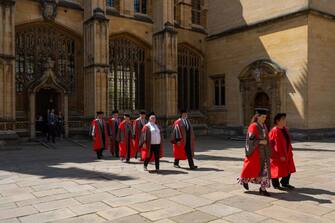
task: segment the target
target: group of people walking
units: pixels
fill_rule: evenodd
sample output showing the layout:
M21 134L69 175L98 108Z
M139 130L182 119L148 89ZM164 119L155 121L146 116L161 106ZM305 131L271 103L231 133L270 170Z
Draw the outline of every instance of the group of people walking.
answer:
M290 135L286 126L286 113L278 113L274 118L274 126L269 133L265 124L267 116L267 110L263 109L257 109L255 115L252 119L247 131L245 150L245 157L242 172L240 177L238 180L241 185L247 190L249 190L249 183L260 184L259 192L261 195L270 196L266 189L270 187L271 181L274 188L279 190L288 189L294 189L294 187L289 183L291 174L296 171L294 162Z
M257 109L255 114L252 119L247 131L245 150L245 157L241 175L238 179L239 183L247 190L249 190L249 183L260 184L259 192L261 195L270 196L266 189L270 187L271 181L274 188L279 190L295 188L289 183L291 174L296 171L294 162L290 135L286 126L286 113L278 113L274 119L274 126L269 133L265 123L268 111L264 109ZM92 126L90 134L93 138L93 148L97 155L98 160L103 158L103 151L109 149L112 155L128 163L130 159L139 157L144 163L144 169L146 172L150 161L155 161L156 172L159 172L159 160L163 156L164 146L160 127L157 123L156 116L154 113L147 114L142 111L136 120L131 121L129 114L124 113L122 122L119 118L118 111L113 111L112 117L106 122L103 112L97 112L97 118L92 121ZM198 169L193 160L195 145L195 137L191 122L185 109L180 112L180 118L174 121L171 142L173 144L174 166L180 169L179 160L187 160L191 170Z
M160 126L158 125L156 115L152 112L147 115L146 112L142 111L137 119L132 122L128 113L123 114L123 120L121 121L117 110L112 112L112 117L107 120L105 120L103 111L97 112L97 118L92 121L90 134L93 138L93 148L97 155L97 159L102 159L104 150L109 149L111 154L122 161L128 163L132 157L133 158L142 160L144 164L144 170L147 171L147 168L150 161L155 161L155 171L159 172L159 161L163 156L164 147L163 138ZM174 163L174 167L180 168L179 161L188 159L189 167L193 170L198 168L194 163L193 158L194 154L195 138L191 122L189 121L186 110L180 112L180 118L174 122L173 127L171 143L173 144Z

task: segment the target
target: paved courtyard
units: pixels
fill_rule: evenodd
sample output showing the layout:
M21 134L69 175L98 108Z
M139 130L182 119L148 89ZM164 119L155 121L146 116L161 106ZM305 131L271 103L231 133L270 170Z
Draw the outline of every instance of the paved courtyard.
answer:
M167 143L165 156L162 161L160 174L143 172L143 165L136 161L130 164L125 164L112 158L106 153L105 160L97 161L88 141L82 140L64 140L53 146L48 146L37 143L29 143L0 151L0 223L22 223L59 222L66 223L125 222L140 223L144 222L177 223L189 222L194 223L210 222L214 223L235 222L241 223L246 222L335 222L335 142L307 142L294 144L294 154L298 172L292 176L292 182L297 188L292 192L268 190L273 194L269 197L258 196L258 186L251 185L251 192L244 192L236 180L240 173L243 157L243 142L222 140L218 137L201 137L197 142L196 164L201 168L195 171L173 168L170 147ZM187 163L182 161L181 166L187 167ZM154 169L153 164L148 169Z

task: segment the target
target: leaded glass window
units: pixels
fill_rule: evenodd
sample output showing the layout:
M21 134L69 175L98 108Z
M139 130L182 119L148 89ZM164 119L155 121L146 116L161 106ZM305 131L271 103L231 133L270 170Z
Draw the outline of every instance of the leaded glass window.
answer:
M144 91L145 71L145 49L139 46L134 42L125 38L118 38L110 41L110 70L108 79L109 83L109 107L110 111L116 109L124 111L127 110L136 110L144 108L144 101L145 95Z
M134 9L135 13L138 13L147 14L147 1L145 0L134 0Z
M56 76L57 81L65 87L68 91L72 91L74 87L75 69L75 41L71 38L59 32L54 28L46 24L41 24L37 25L32 25L17 31L15 36L16 40L16 91L19 93L24 91L29 84L42 76L44 71L44 65L49 58L55 62L54 65L53 71Z
M202 69L202 57L197 53L193 50L186 46L180 45L178 48L178 105L179 109L197 110L199 109L200 85L200 76Z

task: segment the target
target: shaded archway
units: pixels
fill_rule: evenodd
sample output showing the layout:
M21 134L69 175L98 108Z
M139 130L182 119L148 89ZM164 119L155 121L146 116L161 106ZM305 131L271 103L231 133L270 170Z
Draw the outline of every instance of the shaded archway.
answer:
M240 89L242 96L243 125L248 125L251 118L255 111L255 108L260 107L269 109L270 116L268 119L268 124L270 127L271 119L271 114L274 114L280 111L281 107L280 90L281 79L285 75L285 71L281 68L275 63L270 60L265 59L263 60L258 60L244 68L239 77L240 83Z

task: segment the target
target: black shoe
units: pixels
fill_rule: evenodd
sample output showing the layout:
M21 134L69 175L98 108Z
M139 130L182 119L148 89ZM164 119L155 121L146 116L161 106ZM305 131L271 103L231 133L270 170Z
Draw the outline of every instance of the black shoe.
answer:
M148 171L147 167L145 165L144 167L144 171Z
M283 187L277 186L273 188L279 190L283 191L285 189Z
M178 165L180 164L174 164L174 167L177 168L182 168Z
M270 193L265 190L262 190L260 187L259 192L260 194L264 196L270 196Z
M198 166L193 166L189 168L192 170L194 170L198 168Z
M283 185L281 186L290 190L296 189L295 188L295 187L289 184L285 185Z
M248 183L243 183L243 187L247 190L249 190L249 186Z

